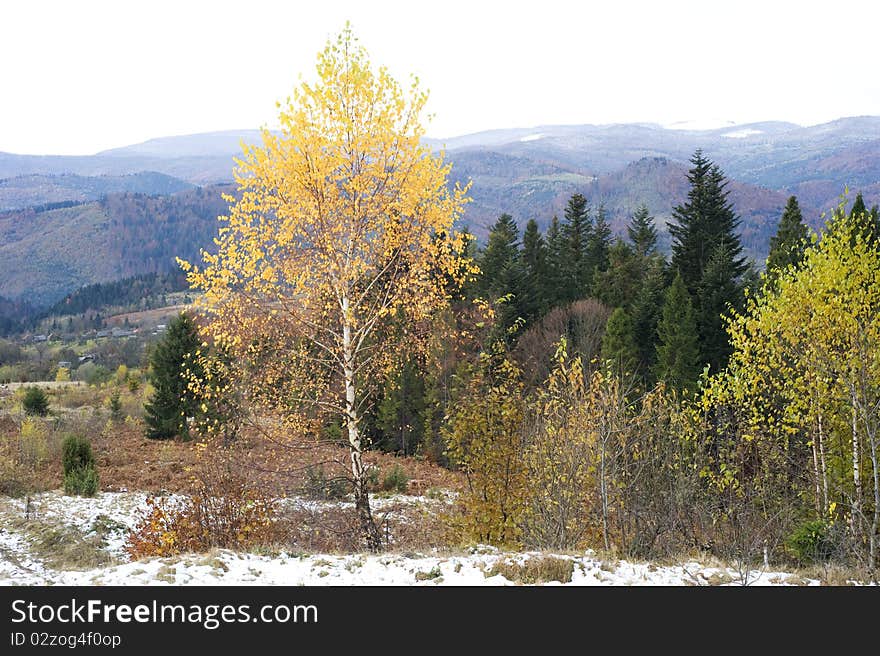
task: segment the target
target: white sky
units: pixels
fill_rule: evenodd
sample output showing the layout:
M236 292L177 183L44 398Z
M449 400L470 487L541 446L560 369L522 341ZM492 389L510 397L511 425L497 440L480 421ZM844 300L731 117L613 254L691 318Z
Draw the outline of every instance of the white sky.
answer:
M431 92L429 136L445 137L494 128L527 127L541 124L578 123L786 120L807 125L854 115L880 115L880 47L875 30L880 22L880 2L847 0L828 2L764 0L711 1L545 0L490 2L484 0L378 1L149 0L90 1L3 0L0 15L0 151L42 154L88 154L161 136L274 125L276 101L287 96L301 74L312 78L317 51L349 21L375 63L387 65L401 81L414 72Z

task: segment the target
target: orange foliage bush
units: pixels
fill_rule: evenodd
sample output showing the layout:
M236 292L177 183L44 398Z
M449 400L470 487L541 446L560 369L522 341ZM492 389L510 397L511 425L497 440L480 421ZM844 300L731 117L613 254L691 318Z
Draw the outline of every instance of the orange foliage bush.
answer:
M148 511L129 535L126 551L133 558L170 555L188 552L203 552L215 547L241 550L278 542L281 538L281 523L277 522L278 508L277 500L261 491L233 468L225 449L219 457L203 458L197 473L193 478L191 493L181 499L162 499L151 496L148 500Z

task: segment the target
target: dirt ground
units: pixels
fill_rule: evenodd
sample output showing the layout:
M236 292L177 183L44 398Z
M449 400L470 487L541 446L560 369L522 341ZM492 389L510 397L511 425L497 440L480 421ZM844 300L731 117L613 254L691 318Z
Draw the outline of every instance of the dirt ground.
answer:
M199 448L195 441L161 440L146 439L141 422L120 422L116 425L108 424L88 435L97 461L101 490L111 492L186 493L195 468L199 463ZM349 457L347 448L327 443L293 442L281 446L268 443L263 439L244 433L238 445L240 455L235 462L248 476L262 482L268 488L286 493L296 493L313 478L316 470L321 469L325 479L343 478L349 476ZM459 490L464 482L461 475L424 460L369 451L364 456L365 463L378 469L374 478L380 482L395 467L401 468L408 480L407 493L420 495L431 489ZM62 484L60 454L56 444L55 453L41 465L38 474L46 489L58 489ZM0 438L12 446L17 441L18 422L7 414L0 423Z

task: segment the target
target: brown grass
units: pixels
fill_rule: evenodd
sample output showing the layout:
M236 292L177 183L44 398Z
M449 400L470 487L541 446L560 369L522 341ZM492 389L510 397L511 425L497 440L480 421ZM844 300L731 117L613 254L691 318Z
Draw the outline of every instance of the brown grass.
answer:
M20 530L31 539L31 553L50 567L57 570L85 570L107 565L113 563L113 558L103 549L104 543L100 532L88 536L76 527L48 524L38 521L31 521L20 518L5 518L10 528Z
M80 433L90 439L97 461L102 491L186 492L190 477L187 470L196 463L196 443L171 440L150 440L145 437L141 420L122 421L111 423L105 410L95 413L85 410L67 414L52 423L52 439L59 442L65 433ZM243 436L240 440L243 452L248 455L239 462L241 469L279 495L301 494L306 486L308 466L322 467L328 478L349 476L348 452L346 448L325 443L307 444L301 442L280 453L260 438ZM379 481L396 466L401 466L409 478L423 481L424 488L460 490L464 481L460 475L423 460L404 458L377 452L367 452L363 460L377 468ZM54 489L61 486L60 452L54 448L51 457L41 464L38 476L44 489ZM0 446L7 445L12 449L17 444L19 423L10 416L0 417ZM409 492L421 492L421 488Z
M513 582L525 584L539 584L554 581L566 583L571 581L574 570L574 560L552 556L533 556L520 563L509 560L501 560L497 562L486 572L487 576L501 575Z

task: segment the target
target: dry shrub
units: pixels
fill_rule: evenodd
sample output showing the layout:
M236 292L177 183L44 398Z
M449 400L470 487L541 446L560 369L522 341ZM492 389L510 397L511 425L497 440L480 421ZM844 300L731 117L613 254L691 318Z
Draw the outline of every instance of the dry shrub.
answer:
M0 493L14 497L30 495L53 487L58 474L51 475L46 472L50 464L55 462L59 452L57 436L48 422L38 417L26 417L14 432L0 435Z
M571 582L574 570L574 560L552 556L533 556L520 563L508 560L500 560L493 565L491 569L487 571L487 576L501 575L513 582L525 584L539 584L554 581L565 583Z
M285 535L291 548L310 553L345 553L358 552L363 549L363 541L356 513L352 504L328 504L297 503L289 507L279 522L285 524ZM441 548L453 549L459 545L458 536L449 528L445 514L417 504L400 503L387 506L373 512L376 523L380 530L386 548L397 552L413 552Z
M314 553L348 553L357 552L363 549L363 540L356 514L351 506L328 505L318 508L303 504L288 511L283 518L288 530L287 538L292 546L302 551Z
M523 370L526 387L530 389L540 384L547 379L554 366L554 355L560 338L565 337L572 357L580 357L585 366L590 364L601 353L601 344L611 309L594 299L583 299L566 306L553 309L542 319L523 333L517 343L514 354Z
M188 552L204 552L216 547L243 550L274 544L283 540L283 523L277 522L278 501L254 485L236 468L234 451L230 448L218 448L210 455L203 455L194 471L189 494L179 499L161 499L153 496L148 499L149 510L130 534L126 550L131 557L165 556Z
M52 395L54 403L62 408L73 409L81 408L95 405L98 392L95 388L84 384L61 387L53 391Z

